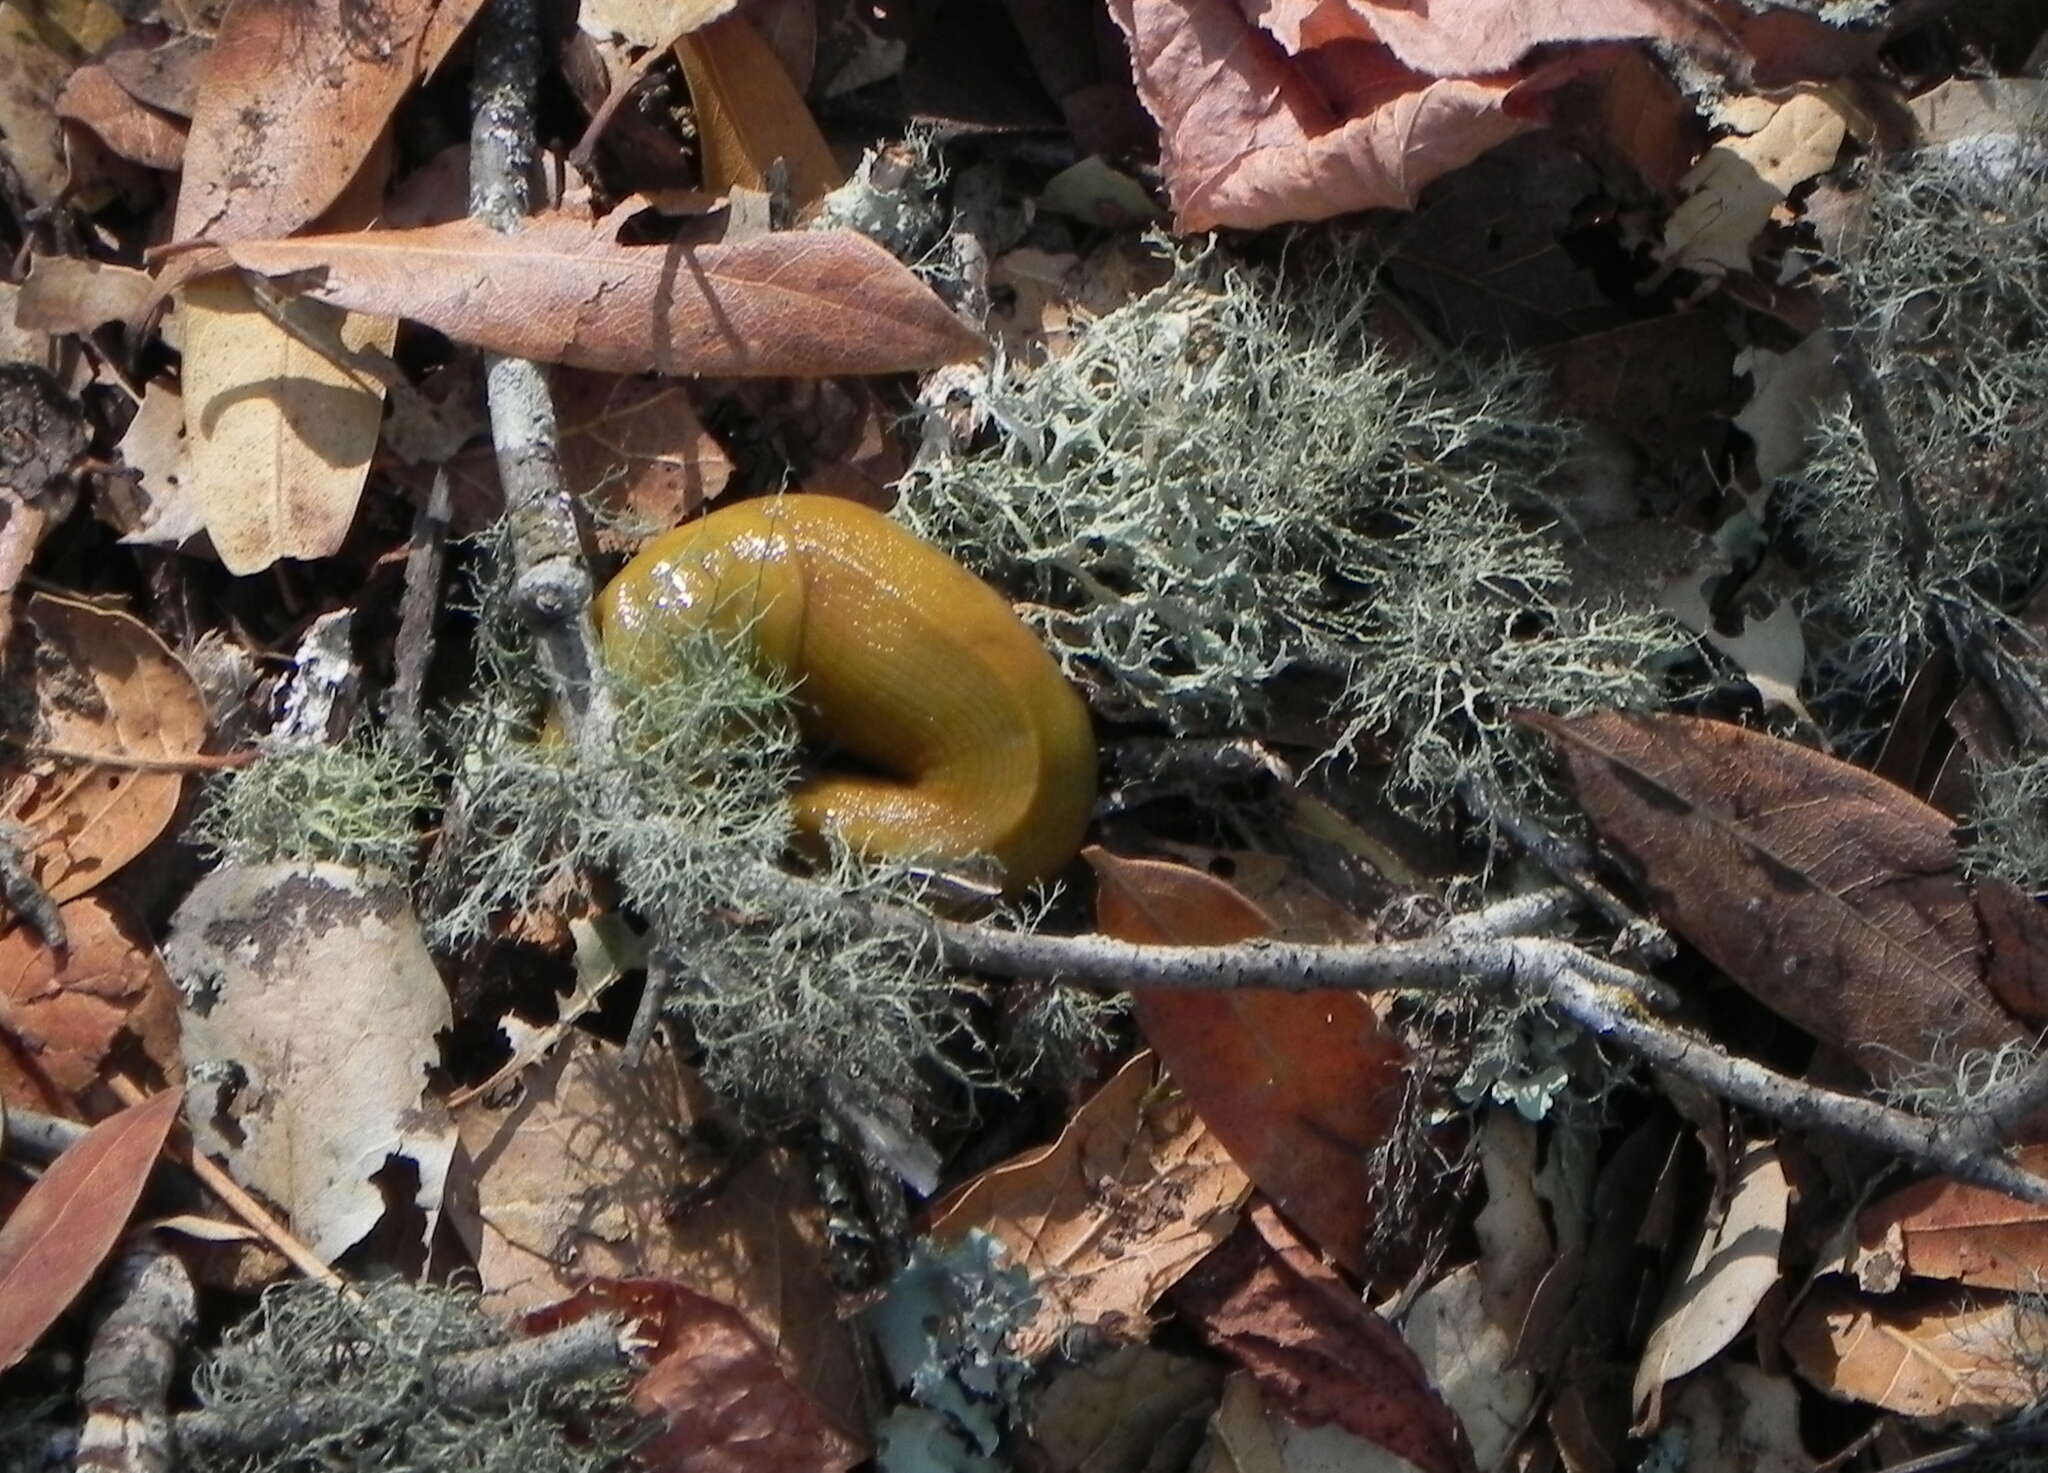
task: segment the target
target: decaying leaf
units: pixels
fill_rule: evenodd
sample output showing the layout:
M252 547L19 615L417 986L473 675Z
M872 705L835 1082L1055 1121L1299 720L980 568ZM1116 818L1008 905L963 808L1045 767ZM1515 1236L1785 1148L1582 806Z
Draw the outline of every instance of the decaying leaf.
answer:
M0 1371L17 1363L92 1280L127 1223L178 1111L182 1092L173 1089L147 1099L99 1123L42 1175L0 1227Z
M838 1424L861 1425L860 1376L851 1335L838 1317L823 1257L824 1223L800 1165L784 1150L765 1150L746 1162L707 1200L677 1207L725 1162L689 1145L695 1126L713 1130L719 1117L710 1092L668 1053L629 1069L617 1049L580 1033L519 1078L520 1094L506 1106L476 1100L458 1111L464 1159L449 1204L451 1222L471 1249L488 1303L499 1310L524 1310L559 1299L590 1278L652 1278L676 1282L740 1310L801 1386Z
M1229 1235L1251 1184L1175 1088L1161 1077L1152 1055L1140 1053L1079 1109L1058 1140L985 1172L935 1208L930 1234L942 1243L979 1228L1002 1241L1008 1263L1026 1270L1040 1302L1032 1321L1012 1334L1011 1349L1026 1360L1040 1359L1073 1327L1092 1327L1114 1338L1143 1336L1150 1307L1199 1259Z
M2048 1292L2048 1209L2024 1203L1994 1191L1934 1177L1908 1186L1877 1200L1859 1214L1856 1226L1858 1247L1868 1254L1896 1243L1905 1273L1983 1288ZM2014 1154L2018 1163L2030 1172L2048 1171L2048 1145L2021 1146Z
M658 1429L635 1447L635 1463L656 1473L841 1473L867 1455L857 1439L831 1424L787 1377L772 1348L734 1307L671 1281L597 1280L561 1304L528 1317L529 1328L541 1332L606 1309L627 1315L650 1344L651 1365L632 1390L634 1409L656 1420Z
M1661 1418L1664 1385L1706 1364L1742 1330L1767 1291L1780 1280L1779 1255L1790 1204L1790 1189L1773 1143L1752 1143L1737 1163L1725 1209L1718 1219L1701 1223L1689 1260L1673 1279L1638 1366L1633 1395L1640 1435L1655 1429Z
M453 1022L449 1000L402 887L338 865L221 867L198 882L176 913L164 956L183 997L183 1040L188 1067L208 1084L194 1099L190 1119L198 1148L226 1159L237 1180L281 1204L312 1251L328 1262L364 1237L384 1215L384 1198L373 1178L399 1157L417 1174L414 1202L431 1237L455 1143L454 1125L428 1090L428 1072L439 1064L438 1034Z
M1807 1031L1852 1055L1874 1077L1886 1081L1927 1060L1935 1049L1995 1048L2024 1038L1985 985L1985 930L1959 869L1949 821L1936 810L1868 772L1806 748L1728 724L1687 717L1606 712L1566 719L1531 713L1524 719L1556 739L1570 766L1582 804L1600 832L1637 863L1660 916L1751 994Z
M88 332L105 322L139 323L151 309L156 293L154 282L145 272L87 258L39 253L33 258L27 279L23 282L15 317L20 326L48 332Z
M1684 1424L1687 1441L1687 1473L1812 1473L1817 1461L1805 1446L1800 1433L1800 1393L1789 1376L1769 1374L1757 1367L1725 1360L1688 1379L1669 1410L1670 1421Z
M1143 1034L1204 1122L1256 1185L1334 1260L1360 1268L1374 1211L1368 1162L1393 1129L1407 1082L1408 1050L1383 1025L1360 993L1286 993L1255 990L1137 992L1134 1007ZM1271 933L1271 920L1223 881L1184 866L1126 859L1093 849L1086 853L1098 876L1098 925L1105 934L1132 941L1184 945L1217 944Z
M76 1114L78 1095L93 1084L110 1049L126 1033L139 1039L152 1059L167 1072L178 1067L176 995L146 932L114 902L98 894L72 901L59 909L68 944L63 954L53 952L32 930L17 924L0 935L0 1100L58 1114Z
M184 151L187 131L184 122L138 102L104 65L89 65L74 71L56 101L56 116L90 131L118 156L147 167L170 170L178 167Z
M617 373L804 377L917 370L980 355L983 341L908 270L868 239L850 231L776 232L726 246L623 246L616 242L617 220L596 222L561 212L534 217L518 233L502 234L473 219L411 229L240 243L227 249L235 264L269 277L304 272L316 299L372 315L405 317L489 351Z
M1833 1397L1862 1402L1938 1424L1985 1423L2039 1402L2048 1384L2048 1313L2033 1302L1994 1295L1975 1300L1956 1293L1925 1293L1873 1299L1858 1295L1830 1278L1814 1288L1784 1333L1784 1347L1802 1378Z
M1408 1460L1425 1473L1475 1473L1471 1455L1456 1421L1393 1326L1370 1310L1266 1205L1253 1208L1230 1239L1182 1282L1174 1301L1210 1342L1255 1375L1268 1404L1306 1428L1333 1423Z
M207 729L203 703L191 677L155 634L126 613L38 593L27 599L23 615L35 632L34 709L10 734L21 746L0 753L0 771L7 773L9 812L35 839L34 869L43 888L58 902L74 899L98 885L154 842L177 811L184 780L180 773L94 764L35 753L38 747L159 761L185 759L198 751Z

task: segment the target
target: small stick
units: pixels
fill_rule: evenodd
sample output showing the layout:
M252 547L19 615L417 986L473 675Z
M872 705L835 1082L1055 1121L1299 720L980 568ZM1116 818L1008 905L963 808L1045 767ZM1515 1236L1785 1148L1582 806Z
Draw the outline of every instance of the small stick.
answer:
M343 1278L317 1256L205 1154L176 1137L165 1149L173 1158L182 1162L237 1216L302 1273L346 1292L355 1292ZM106 1082L123 1103L133 1105L148 1097L144 1091L125 1075L113 1074Z
M176 1465L168 1403L169 1386L180 1354L196 1322L196 1298L191 1277L177 1256L146 1238L119 1261L110 1277L107 1310L96 1330L84 1362L79 1398L85 1414L76 1450L76 1467L100 1473L172 1473Z

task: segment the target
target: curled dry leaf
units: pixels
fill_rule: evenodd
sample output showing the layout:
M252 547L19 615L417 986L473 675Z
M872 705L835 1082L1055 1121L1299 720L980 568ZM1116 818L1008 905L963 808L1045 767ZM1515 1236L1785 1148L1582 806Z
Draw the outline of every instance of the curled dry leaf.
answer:
M1717 1221L1702 1222L1688 1262L1672 1281L1637 1369L1633 1394L1639 1435L1646 1435L1661 1422L1664 1385L1706 1364L1733 1340L1780 1276L1779 1255L1790 1206L1790 1188L1774 1144L1762 1142L1751 1145L1737 1164L1726 1207Z
M978 1228L998 1238L1008 1251L1007 1262L1028 1272L1039 1303L1033 1319L1011 1335L1011 1349L1032 1361L1052 1350L1065 1332L1079 1326L1095 1327L1114 1337L1143 1336L1148 1309L1199 1259L1229 1235L1251 1184L1184 1099L1160 1078L1156 1059L1141 1052L1081 1107L1057 1141L989 1169L934 1208L931 1236L948 1242Z
M1581 803L1602 835L1637 863L1660 916L1740 985L1783 1017L1851 1055L1877 1079L1888 1080L1926 1060L1933 1048L1996 1048L2025 1038L1985 984L1986 931L1960 870L1948 819L1872 773L1800 746L1732 725L1689 717L1604 712L1569 719L1526 712L1522 719L1554 738L1571 767Z
M1319 78L1248 21L1231 0L1112 0L1111 11L1129 41L1139 96L1161 128L1162 164L1180 229L1188 231L1321 219L1362 209L1412 206L1421 187L1532 125L1506 111L1514 78L1430 78L1408 70L1379 49L1349 42L1346 97L1336 102L1317 85Z
M1256 1376L1267 1404L1301 1426L1335 1424L1408 1460L1425 1473L1472 1473L1474 1462L1457 1422L1394 1327L1371 1310L1309 1247L1293 1236L1269 1206L1257 1206L1227 1242L1194 1270L1175 1292L1175 1301L1206 1339Z
M1134 1005L1140 1029L1198 1114L1250 1178L1324 1251L1346 1267L1360 1268L1374 1212L1368 1161L1395 1125L1411 1059L1405 1046L1385 1029L1361 993L1159 990L1137 992ZM1228 884L1187 866L1121 858L1092 848L1085 854L1098 876L1098 926L1123 941L1208 946L1271 933L1270 919Z
M38 593L27 599L23 616L34 631L33 707L7 735L17 744L0 753L0 770L7 774L8 812L33 838L35 877L59 903L88 892L143 851L162 832L177 811L184 780L180 773L91 764L33 753L38 746L158 761L186 759L198 751L207 728L201 695L188 672L149 629L125 613Z
M2001 1193L1936 1177L1909 1185L1873 1203L1857 1216L1857 1243L1862 1252L1902 1251L1905 1273L1986 1288L2048 1292L2048 1209L2014 1200ZM2021 1166L2036 1173L2048 1172L2048 1144L2021 1146L2014 1155Z
M182 1092L172 1090L144 1100L101 1122L53 1163L0 1226L0 1372L17 1363L91 1281L126 1225L177 1114Z
M353 310L420 321L461 342L515 356L617 373L807 377L919 370L980 355L984 341L892 256L851 231L777 232L730 245L620 245L614 221L595 221L559 212L535 217L515 234L501 234L473 218L414 229L240 243L227 251L238 266L270 277L300 276L312 297Z
M60 907L68 945L63 954L53 953L31 930L18 924L0 935L0 1101L66 1115L78 1113L77 1096L95 1082L105 1057L123 1033L133 1034L156 1065L168 1074L178 1068L176 993L145 931L113 901L91 895Z
M165 170L177 169L185 149L187 130L184 122L137 101L103 64L82 67L72 74L56 103L57 117L87 129L118 156L147 167Z
M2037 1403L2048 1388L2040 1348L2048 1342L2048 1314L2034 1301L1997 1296L1974 1300L1954 1292L1912 1294L1873 1299L1857 1295L1835 1279L1824 1279L1806 1299L1784 1334L1784 1347L1801 1377L1833 1397L1865 1403L1938 1424L1983 1424Z

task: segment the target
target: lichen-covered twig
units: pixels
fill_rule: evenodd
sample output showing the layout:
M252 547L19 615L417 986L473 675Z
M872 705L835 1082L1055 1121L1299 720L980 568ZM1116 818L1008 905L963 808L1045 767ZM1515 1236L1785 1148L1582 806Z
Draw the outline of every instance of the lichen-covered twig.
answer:
M875 905L860 907L865 928L928 946L949 966L1001 976L1052 979L1074 985L1121 989L1269 989L1445 992L1464 987L1533 995L1600 1038L1736 1103L1794 1126L1852 1136L1929 1168L2030 1202L2048 1204L2048 1180L2016 1166L2001 1153L2010 1131L1929 1118L1778 1075L1655 1016L1651 1006L1669 1004L1665 988L1653 979L1608 962L1565 940L1529 933L1555 921L1568 901L1562 892L1546 892L1489 908L1417 940L1372 944L1316 945L1260 940L1217 946L1149 946L1101 936L1051 936L936 920L906 909ZM2015 1121L2026 1113L2027 1093L1999 1113ZM2048 1071L2026 1085L2048 1092Z
M573 1380L627 1367L640 1343L617 1316L597 1315L540 1336L449 1356L421 1367L420 1373L443 1404L468 1410L508 1404L531 1387ZM274 1450L307 1443L360 1421L363 1411L361 1396L347 1392L315 1393L241 1415L210 1409L182 1412L174 1420L179 1451L223 1457L255 1457Z
M533 634L569 738L590 750L610 744L612 704L599 677L590 609L594 583L584 560L575 504L562 470L556 417L545 369L532 361L492 354L486 358L486 385L493 441L514 548L513 607ZM528 179L535 155L534 105L538 86L539 41L535 0L490 0L478 37L471 152L470 202L473 213L499 232L517 231L528 210Z
M96 1330L84 1363L79 1399L85 1415L77 1446L76 1466L102 1473L169 1473L176 1465L167 1400L172 1375L197 1317L194 1285L181 1260L151 1242L126 1253L113 1270L104 1296L108 1307Z

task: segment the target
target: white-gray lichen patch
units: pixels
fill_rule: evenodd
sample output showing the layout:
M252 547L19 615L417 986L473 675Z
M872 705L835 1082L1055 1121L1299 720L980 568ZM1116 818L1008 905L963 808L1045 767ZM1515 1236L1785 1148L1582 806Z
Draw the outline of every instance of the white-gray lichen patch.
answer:
M1653 613L1580 600L1543 489L1572 439L1525 370L1461 353L1403 357L1380 345L1370 270L1332 255L1320 270L1273 273L1228 264L1216 253L1182 258L1170 283L1091 324L1068 354L1036 368L1011 367L993 378L984 406L1001 433L989 453L928 452L903 483L903 516L1016 595L1105 714L1156 720L1181 733L1247 730L1269 712L1274 680L1286 672L1318 672L1338 680L1329 756L1353 757L1369 740L1394 744L1396 789L1416 808L1438 808L1476 767L1525 787L1535 769L1507 714L1518 705L1561 711L1655 703L1657 662L1685 645L1684 633Z

